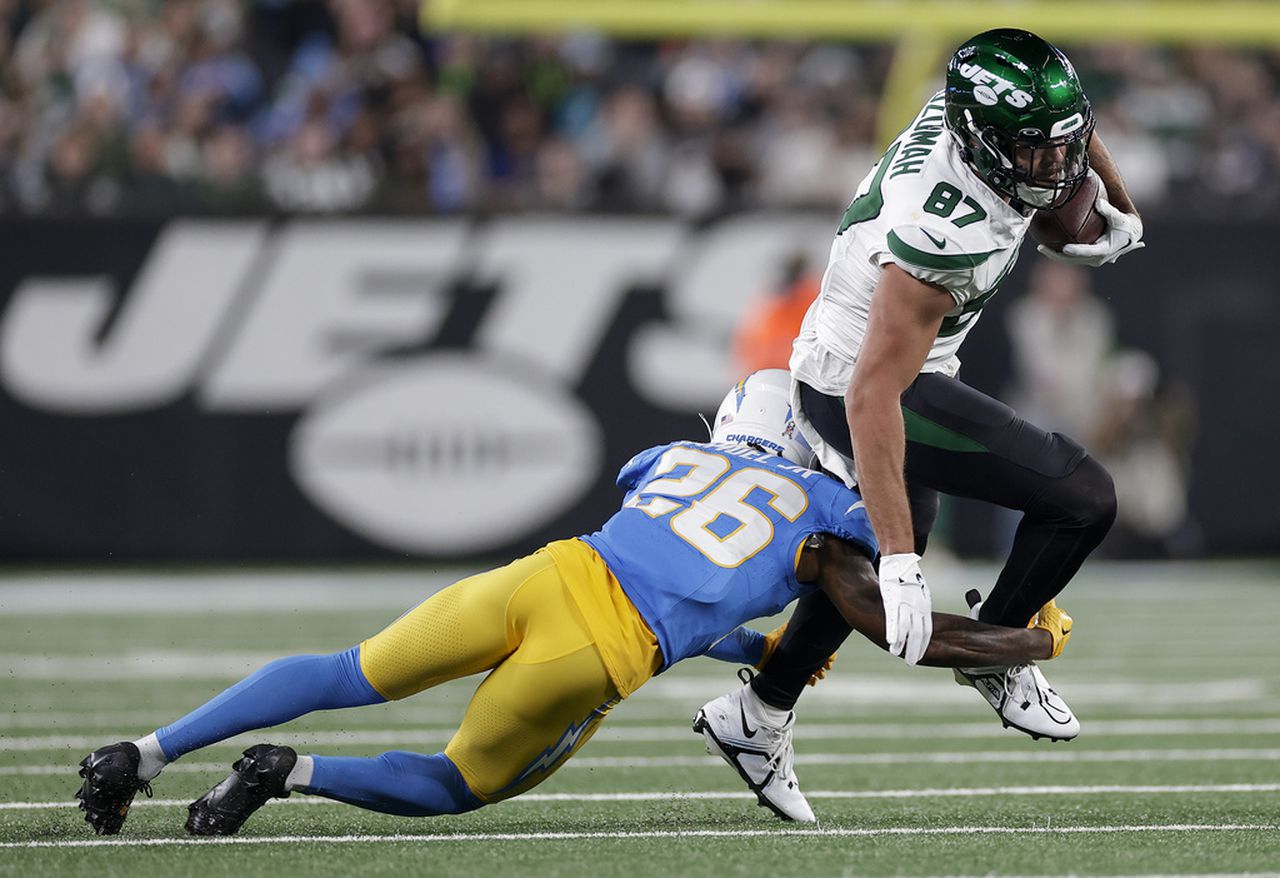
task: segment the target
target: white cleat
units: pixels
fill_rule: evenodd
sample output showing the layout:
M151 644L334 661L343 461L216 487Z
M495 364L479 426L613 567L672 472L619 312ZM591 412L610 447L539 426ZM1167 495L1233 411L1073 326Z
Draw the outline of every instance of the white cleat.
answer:
M954 669L957 683L975 688L996 711L1005 727L1012 727L1029 735L1034 739L1047 738L1052 741L1071 740L1080 733L1080 723L1066 703L1049 685L1037 666L1033 663L1008 667Z
M786 721L780 726L769 723L756 708L760 701L748 685L706 703L695 715L692 728L703 735L708 753L719 756L732 766L757 796L759 805L770 809L782 819L800 822L816 822L815 814L800 789L793 770L792 730L795 723L795 712L789 712Z

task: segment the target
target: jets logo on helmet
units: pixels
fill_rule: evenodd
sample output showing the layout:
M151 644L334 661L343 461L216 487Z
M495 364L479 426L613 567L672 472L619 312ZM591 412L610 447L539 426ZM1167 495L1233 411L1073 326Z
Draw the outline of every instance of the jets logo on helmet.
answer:
M1012 82L993 73L976 64L961 64L958 68L960 75L974 83L974 98L986 106L996 105L1003 94L1005 102L1018 109L1027 108L1034 100L1034 96L1014 86Z
M798 465L810 466L813 455L812 449L796 426L790 402L790 374L781 368L756 371L740 381L724 398L717 413L711 439L712 444L739 444L753 445L777 454Z
M947 128L960 144L962 157L994 191L1034 208L1055 208L1071 197L1088 174L1088 147L1094 128L1094 117L1075 70L1063 53L1039 37L1021 29L999 29L976 35L956 50L948 66L944 115Z

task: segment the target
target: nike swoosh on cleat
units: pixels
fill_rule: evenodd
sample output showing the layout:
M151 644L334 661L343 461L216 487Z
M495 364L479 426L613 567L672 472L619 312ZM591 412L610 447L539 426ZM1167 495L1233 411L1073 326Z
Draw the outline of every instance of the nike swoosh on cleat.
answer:
M758 732L758 728L753 730L748 724L744 707L740 704L741 723L742 725L743 731L747 738L754 738Z
M946 239L940 239L935 237L927 231L922 230L926 237L939 249L945 249L946 243Z

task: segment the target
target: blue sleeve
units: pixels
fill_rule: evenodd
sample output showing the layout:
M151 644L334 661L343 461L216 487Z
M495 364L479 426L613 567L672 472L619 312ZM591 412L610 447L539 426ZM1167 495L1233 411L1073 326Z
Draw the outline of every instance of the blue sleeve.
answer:
M616 481L617 486L627 492L631 491L639 482L655 461L669 446L661 446L647 449L635 455L620 469Z
M841 486L829 503L830 517L824 531L860 546L871 560L875 560L879 554L878 542L866 511L865 504L860 495Z
M749 628L740 626L714 644L704 654L721 661L754 666L758 664L763 656L764 646L764 634Z

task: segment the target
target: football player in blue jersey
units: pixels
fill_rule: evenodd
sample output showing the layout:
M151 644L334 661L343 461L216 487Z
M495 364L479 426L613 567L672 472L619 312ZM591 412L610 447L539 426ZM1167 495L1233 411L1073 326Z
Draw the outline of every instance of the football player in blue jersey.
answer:
M287 746L261 744L248 748L229 776L190 806L186 828L196 835L229 835L269 799L300 791L391 814L419 816L461 813L520 794L545 780L589 739L612 708L658 672L685 658L708 653L732 660L751 659L761 637L738 629L747 620L777 613L796 598L820 588L853 626L885 648L883 607L872 562L877 546L860 497L838 481L806 467L812 455L790 415L788 373L773 369L751 375L726 396L709 443L678 442L644 451L624 466L617 481L627 494L620 510L595 534L553 543L506 566L465 579L435 594L356 647L332 655L288 657L271 663L177 721L137 740L103 747L81 761L81 809L101 835L119 832L133 797L177 757L246 731L277 725L312 711L354 707L404 698L446 681L486 671L455 734L440 754L391 751L372 758L301 756ZM925 664L996 664L1047 658L1057 649L1061 631L988 626L966 618L937 614ZM779 741L723 742L721 752L737 762L763 803L790 819L814 819L787 763L767 764ZM769 706L744 699L736 702L746 723L777 726L789 738L792 719L763 716Z

